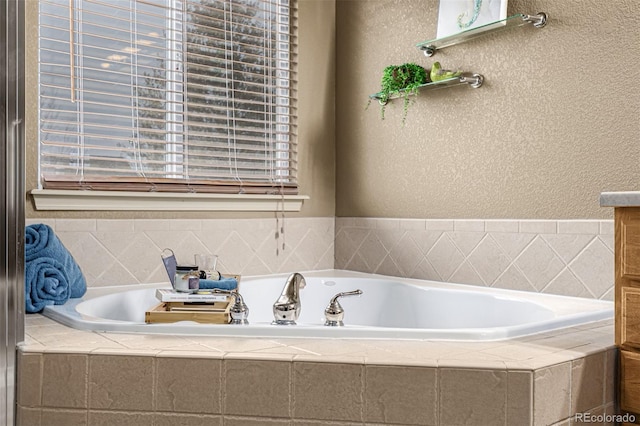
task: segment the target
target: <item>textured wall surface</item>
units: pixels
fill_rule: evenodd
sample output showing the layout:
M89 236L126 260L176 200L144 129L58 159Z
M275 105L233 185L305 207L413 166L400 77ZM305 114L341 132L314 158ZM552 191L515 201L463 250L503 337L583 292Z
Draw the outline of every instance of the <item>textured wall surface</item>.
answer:
M634 83L640 76L640 17L635 0L590 1L508 0L508 14L547 12L550 18L545 28L522 27L503 31L439 51L428 59L414 45L436 37L438 0L379 0L363 1L337 0L337 216L416 218L478 218L541 219L612 218L612 209L599 208L598 193L607 190L636 190L640 188L640 86ZM409 108L405 127L401 125L402 101L394 101L387 107L385 120L381 120L377 102L365 110L368 95L379 91L382 71L387 65L414 62L429 68L436 59L445 67L484 74L485 84L476 90L463 86L422 93Z

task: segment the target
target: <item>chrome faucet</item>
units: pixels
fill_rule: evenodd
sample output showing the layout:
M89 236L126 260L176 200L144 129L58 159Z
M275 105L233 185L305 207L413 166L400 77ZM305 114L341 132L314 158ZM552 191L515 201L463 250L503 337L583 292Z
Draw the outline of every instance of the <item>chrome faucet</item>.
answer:
M362 290L358 289L357 290L346 292L342 292L337 294L331 299L329 304L325 310L325 316L326 320L324 326L344 326L343 320L344 318L344 310L338 301L338 298L346 296L358 296L362 294Z
M300 288L304 288L306 284L305 278L301 274L296 272L290 275L287 279L281 294L273 306L274 319L273 324L284 325L295 325L301 310L301 306L299 294Z
M231 306L229 311L231 319L230 320L230 324L243 325L249 324L247 318L249 314L249 309L245 302L243 298L237 290L230 290L214 289L212 293L226 294L230 296L234 297L234 304Z
M231 324L244 325L249 323L247 319L249 313L249 309L239 292L236 291L233 295L235 300L235 302L230 309Z

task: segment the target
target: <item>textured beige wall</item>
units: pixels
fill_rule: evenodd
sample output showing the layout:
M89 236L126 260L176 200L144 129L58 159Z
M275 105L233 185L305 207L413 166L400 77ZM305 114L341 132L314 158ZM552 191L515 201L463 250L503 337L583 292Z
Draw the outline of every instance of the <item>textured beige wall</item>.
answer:
M439 51L433 58L424 57L414 44L436 37L438 0L337 0L337 20L337 216L444 218L610 218L613 210L599 207L599 192L606 190L640 190L640 58L640 19L636 0L542 1L509 0L509 14L547 12L550 18L544 29L529 27L511 29ZM388 106L385 120L381 121L377 102L365 110L368 95L379 90L381 71L386 65L416 62L428 68L436 59L446 67L483 73L486 83L478 90L462 86L424 93L410 106L405 128L401 125L402 101L396 101Z
M300 0L298 15L299 38L298 73L298 142L299 178L300 193L310 196L300 213L288 213L287 216L318 217L335 216L335 114L334 110L335 84L335 0ZM26 190L37 188L37 96L37 0L28 0L26 4L27 25L26 38L26 134L27 138L26 153ZM273 213L154 212L62 212L36 211L29 196L27 196L26 217L34 218L175 218L273 217Z

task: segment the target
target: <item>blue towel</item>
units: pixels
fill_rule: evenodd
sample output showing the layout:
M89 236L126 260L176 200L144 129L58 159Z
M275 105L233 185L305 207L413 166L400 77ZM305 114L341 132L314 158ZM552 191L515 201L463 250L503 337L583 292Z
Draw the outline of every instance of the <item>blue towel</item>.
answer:
M59 305L65 303L70 298L69 283L69 279L63 264L52 258L44 257L40 257L27 263L25 270L25 293L26 311L29 313L34 313L42 311L45 306L55 304Z
M221 278L220 280L200 279L199 282L199 289L212 289L233 290L237 288L238 283L236 279L237 278L229 277L227 278Z
M28 290L33 287L38 291L42 290L45 285L49 285L48 291L53 288L47 281L49 276L54 276L50 270L44 275L38 272L42 268L41 264L46 263L49 268L56 268L65 273L68 297L75 298L82 297L86 291L86 280L78 264L49 226L44 224L37 224L26 227L25 234L25 294L27 299L33 294L38 294ZM36 260L46 259L46 261L36 263ZM32 279L31 283L27 281L28 276ZM33 301L26 300L27 306ZM39 306L39 303L32 303L33 306ZM63 291L55 289L62 295Z

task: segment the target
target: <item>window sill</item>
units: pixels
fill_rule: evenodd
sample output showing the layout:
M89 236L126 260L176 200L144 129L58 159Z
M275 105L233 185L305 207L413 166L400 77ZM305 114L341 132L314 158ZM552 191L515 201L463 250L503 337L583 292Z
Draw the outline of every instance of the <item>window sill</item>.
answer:
M278 195L232 194L171 193L149 192L85 191L35 189L30 191L35 203L36 210L89 211L256 211L268 212L279 211L295 212L301 210L303 202L310 197L303 195L286 195L282 197Z

